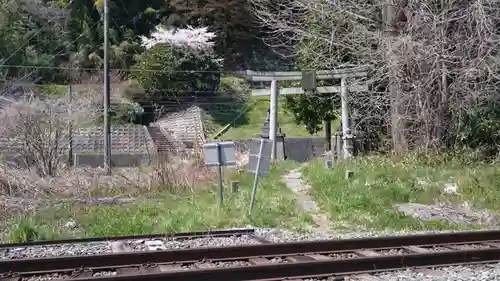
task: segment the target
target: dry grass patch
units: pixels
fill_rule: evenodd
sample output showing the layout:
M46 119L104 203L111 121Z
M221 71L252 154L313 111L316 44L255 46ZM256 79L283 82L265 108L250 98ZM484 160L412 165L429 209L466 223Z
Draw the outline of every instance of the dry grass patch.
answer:
M303 229L313 223L309 215L299 209L288 189L281 183L281 175L296 164L287 162L273 166L271 176L262 178L257 197L257 202L253 214L249 215L248 210L253 176L246 173L226 172L226 187L230 180L238 179L241 183L241 188L238 193L232 194L227 190L223 207L218 207L218 190L214 180L200 189L182 188L171 188L159 189L149 194L144 193L131 204L113 204L91 205L72 202L65 202L27 212L24 216L11 219L9 223L10 227L5 232L5 240L14 241L34 240L51 238L123 235L168 232L191 231L218 228L255 226L259 227L281 227Z

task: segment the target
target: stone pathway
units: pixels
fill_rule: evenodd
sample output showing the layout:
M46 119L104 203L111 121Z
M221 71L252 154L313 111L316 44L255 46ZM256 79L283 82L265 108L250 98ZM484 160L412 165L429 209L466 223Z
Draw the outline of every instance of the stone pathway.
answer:
M325 232L330 230L330 222L327 215L320 210L313 198L309 194L310 189L311 191L311 186L304 182L302 178L302 174L301 169L305 168L307 164L295 169L291 170L289 173L283 176L283 180L287 187L293 191L295 195L296 199L303 209L305 211L310 213L316 225L317 226L310 229L317 232Z

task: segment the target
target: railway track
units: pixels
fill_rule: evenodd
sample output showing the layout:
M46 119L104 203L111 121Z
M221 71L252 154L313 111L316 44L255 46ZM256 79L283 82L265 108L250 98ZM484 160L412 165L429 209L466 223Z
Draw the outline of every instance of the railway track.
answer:
M93 281L97 277L106 281L155 281L159 280L180 281L222 280L227 281L266 280L302 280L306 278L328 277L328 280L339 280L348 275L377 272L412 267L431 267L462 264L500 262L500 231L476 231L467 232L355 239L285 243L266 243L263 239L260 244L255 245L147 252L64 257L45 259L0 260L0 281L23 281L40 280L46 278L53 280L70 279L77 281Z

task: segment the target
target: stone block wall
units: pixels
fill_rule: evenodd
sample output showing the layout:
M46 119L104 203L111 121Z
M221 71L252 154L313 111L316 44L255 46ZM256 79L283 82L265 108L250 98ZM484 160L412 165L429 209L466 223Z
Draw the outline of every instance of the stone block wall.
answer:
M154 156L146 154L112 154L111 158L112 166L115 167L133 167L148 166L152 164L154 160ZM84 154L74 153L74 166L77 167L93 167L91 168L103 167L104 155L102 154Z

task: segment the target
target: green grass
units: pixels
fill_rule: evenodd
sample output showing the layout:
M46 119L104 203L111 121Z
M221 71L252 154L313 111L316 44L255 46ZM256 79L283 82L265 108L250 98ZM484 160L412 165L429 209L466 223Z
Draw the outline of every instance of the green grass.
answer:
M325 169L322 162L318 161L314 163L304 171L305 178L313 187L311 194L328 214L335 226L348 230L425 230L479 228L484 227L480 225L461 226L441 221L424 221L416 219L398 212L394 205L400 203L412 202L426 204L432 204L436 202L456 203L467 201L477 208L485 208L495 211L500 211L500 206L497 202L500 198L500 164L470 164L443 156L437 156L415 157L411 155L403 157L376 156L362 157L343 163L337 163L333 169ZM457 195L443 195L442 188L447 183L457 183L459 190ZM346 169L354 171L354 177L348 181L344 177Z
M256 203L253 214L249 216L249 205L253 176L248 174L227 174L226 187L229 180L239 180L241 184L239 193L231 194L226 190L225 202L222 208L218 207L218 194L216 188L209 188L194 192L188 191L166 192L155 194L153 201L119 206L87 206L71 204L62 205L57 208L47 209L15 218L9 222L5 240L13 242L21 242L29 240L51 239L67 237L84 237L157 233L190 231L232 227L283 227L302 230L313 223L311 217L300 210L289 191L280 180L283 173L297 164L289 162L284 162L273 167L269 177L263 177L259 186ZM64 226L70 220L76 221L76 228L71 230Z
M251 89L249 84L243 78L229 77L222 77L220 87L220 91L227 93L231 93L234 99L234 106L232 110L226 109L219 112L216 110L212 113L207 113L215 120L207 120L205 126L213 135L223 128L229 123L234 122L229 130L222 135L219 139L226 139L230 140L245 139L258 135L261 131L266 117L270 102L269 97L255 97L251 96ZM295 137L310 136L304 127L299 125L295 124L293 117L290 113L286 112L284 108L284 98L280 98L278 104L278 122L283 132L288 136ZM255 103L250 110L235 120L239 114Z
M232 127L221 137L224 139L228 139L232 140L248 138L260 134L263 125L267 115L267 111L269 107L269 97L250 97L248 102L257 101L256 105L243 116L248 120L247 124ZM283 133L290 137L298 137L311 136L304 127L296 124L293 118L293 116L284 109L284 99L280 98L278 102L278 122Z

